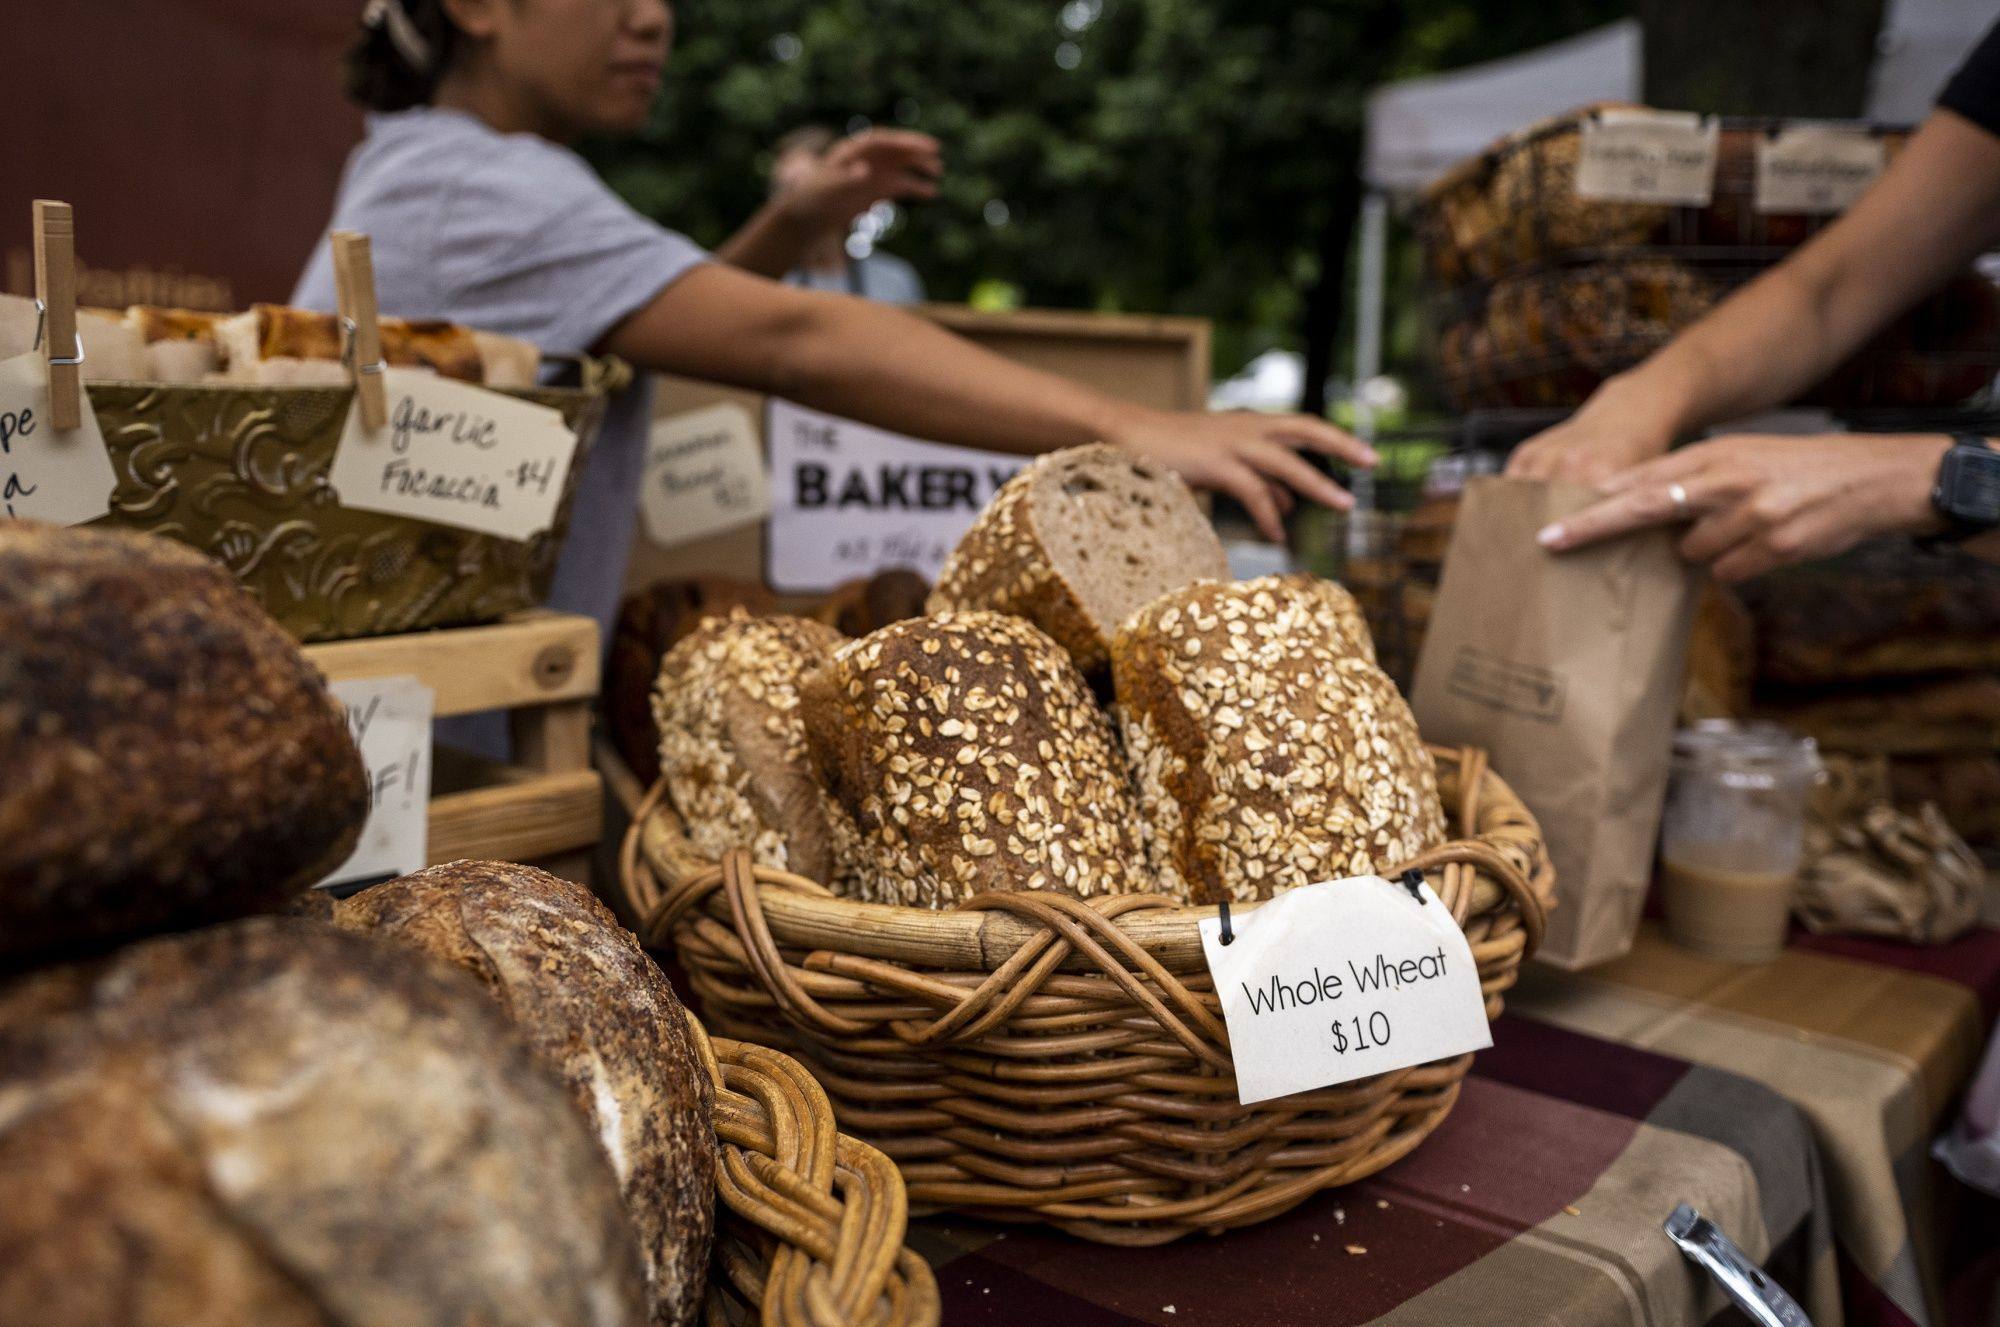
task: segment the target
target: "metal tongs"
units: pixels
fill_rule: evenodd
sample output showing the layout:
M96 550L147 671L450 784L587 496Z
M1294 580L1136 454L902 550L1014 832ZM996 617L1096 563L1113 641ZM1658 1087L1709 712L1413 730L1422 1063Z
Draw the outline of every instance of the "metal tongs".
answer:
M1794 1299L1746 1255L1734 1241L1685 1202L1677 1207L1664 1224L1665 1231L1687 1258L1709 1272L1743 1313L1759 1327L1812 1327L1810 1319Z

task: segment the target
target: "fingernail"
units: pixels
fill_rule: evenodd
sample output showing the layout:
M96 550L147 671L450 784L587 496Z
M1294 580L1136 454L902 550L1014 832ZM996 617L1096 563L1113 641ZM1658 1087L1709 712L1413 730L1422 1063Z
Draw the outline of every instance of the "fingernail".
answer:
M1564 539L1566 533L1563 526L1559 522L1542 528L1536 536L1538 544L1546 548L1558 547Z
M1371 448L1364 448L1362 455L1362 463L1368 466L1373 466L1379 463L1381 455Z

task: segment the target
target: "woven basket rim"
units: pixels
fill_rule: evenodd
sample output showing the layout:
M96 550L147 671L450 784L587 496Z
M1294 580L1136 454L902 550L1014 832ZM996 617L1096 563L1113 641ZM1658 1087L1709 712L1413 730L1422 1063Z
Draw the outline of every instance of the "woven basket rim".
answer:
M716 1182L716 1253L709 1268L709 1319L727 1318L723 1285L754 1309L767 1327L815 1327L835 1321L878 1327L936 1327L942 1315L938 1291L929 1264L907 1247L908 1194L895 1164L870 1144L838 1131L830 1099L811 1074L790 1055L757 1044L710 1036L694 1013L683 1007L692 1042L713 1083L718 1150Z
M1062 918L1099 933L1115 931L1175 975L1206 972L1197 923L1220 914L1218 905L1188 905L1161 893L1131 893L1080 899L1052 891L994 891L942 910L848 899L807 877L756 865L741 848L719 863L701 856L689 841L662 779L654 784L635 811L621 848L618 874L645 944L660 947L684 914L715 893L731 894L733 872L757 886L759 919L736 917L737 923L763 921L780 941L892 960L923 954L936 967L997 969ZM1511 902L1517 908L1526 937L1522 960L1536 952L1554 899L1553 876L1536 837L1535 865L1524 873L1479 834L1441 844L1394 868L1441 872L1432 883L1458 924ZM1428 745L1435 759L1458 765L1464 786L1454 814L1458 825L1513 815L1534 822L1479 749ZM660 899L629 898L643 856L650 874L674 879ZM663 866L668 852L706 866L691 875ZM1241 919L1261 904L1231 903L1232 916Z

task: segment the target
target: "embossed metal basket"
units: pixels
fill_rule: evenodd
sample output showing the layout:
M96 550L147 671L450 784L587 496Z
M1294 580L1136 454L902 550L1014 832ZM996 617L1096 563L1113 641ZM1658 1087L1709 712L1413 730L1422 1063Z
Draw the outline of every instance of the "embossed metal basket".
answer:
M503 393L559 410L579 442L552 528L524 542L341 505L327 477L352 399L352 388L98 382L87 388L117 475L110 513L97 523L173 538L202 550L228 567L287 631L308 642L486 622L538 604L545 597L568 523L575 484L603 418L607 395L629 381L629 368L615 361L585 361L582 387L508 391Z

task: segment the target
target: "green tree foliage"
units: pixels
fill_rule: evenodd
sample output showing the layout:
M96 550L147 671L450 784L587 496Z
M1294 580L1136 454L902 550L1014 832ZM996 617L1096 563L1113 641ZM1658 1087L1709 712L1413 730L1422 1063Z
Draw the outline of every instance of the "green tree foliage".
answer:
M949 168L941 199L909 212L885 243L918 266L936 299L963 299L982 282L1005 282L1036 306L1197 314L1216 320L1218 365L1227 372L1270 344L1312 345L1326 361L1343 297L1366 92L1380 82L1510 53L1586 29L1627 11L1612 0L1550 0L1501 6L1453 0L682 0L668 88L639 138L590 150L611 183L641 210L712 245L761 203L773 140L800 123L905 125L942 138Z

